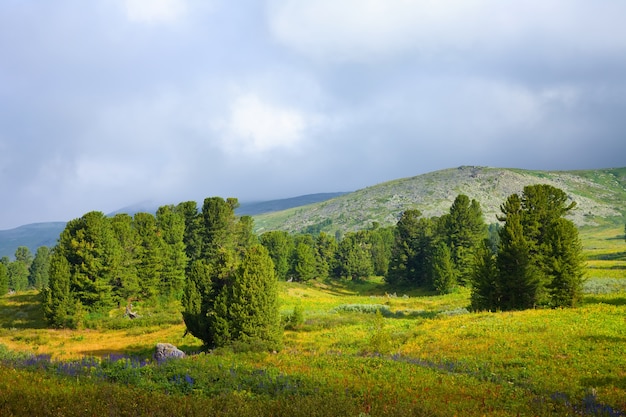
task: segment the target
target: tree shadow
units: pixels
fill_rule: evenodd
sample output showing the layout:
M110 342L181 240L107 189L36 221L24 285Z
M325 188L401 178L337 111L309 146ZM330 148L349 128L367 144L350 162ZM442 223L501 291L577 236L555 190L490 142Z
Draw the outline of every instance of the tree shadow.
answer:
M626 306L626 297L607 298L591 296L585 296L582 304L605 304L617 306Z
M581 378L580 383L582 386L593 387L614 387L620 389L626 389L626 377L610 376L600 376L598 377L593 377Z
M591 255L587 258L590 260L604 260L608 261L613 260L626 260L626 251L621 251L623 252L606 253Z
M4 328L27 329L43 329L47 328L44 318L43 310L38 293L29 292L27 293L17 293L4 296L4 300L0 309L0 327Z

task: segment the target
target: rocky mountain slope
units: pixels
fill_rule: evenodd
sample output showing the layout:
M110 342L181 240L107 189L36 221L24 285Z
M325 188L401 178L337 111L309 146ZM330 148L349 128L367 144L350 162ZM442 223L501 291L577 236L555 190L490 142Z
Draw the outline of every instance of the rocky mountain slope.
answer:
M257 232L280 229L296 233L317 225L326 232L354 230L370 226L374 221L384 225L393 225L404 210L411 208L419 209L427 217L445 214L457 195L464 194L479 201L488 223L494 223L500 206L510 194L521 192L526 185L543 183L555 186L565 191L578 206L570 218L579 226L623 222L626 211L626 168L577 171L542 171L466 166L462 166L379 184L320 203L288 210L255 216L255 224Z

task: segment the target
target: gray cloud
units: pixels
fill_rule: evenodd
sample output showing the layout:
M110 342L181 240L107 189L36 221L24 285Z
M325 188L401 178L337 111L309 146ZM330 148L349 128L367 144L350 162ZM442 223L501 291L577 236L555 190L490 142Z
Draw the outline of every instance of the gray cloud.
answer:
M243 200L286 197L305 193L352 190L387 180L465 164L544 169L575 169L623 166L626 99L626 29L621 22L626 6L617 1L590 3L582 0L514 1L479 0L421 1L375 0L364 3L355 0L303 2L292 0L228 2L221 0L98 0L79 4L63 0L52 3L40 1L0 3L0 185L4 196L0 211L0 229L32 222L71 219L91 210L109 211L144 200L175 202L212 195L235 196Z

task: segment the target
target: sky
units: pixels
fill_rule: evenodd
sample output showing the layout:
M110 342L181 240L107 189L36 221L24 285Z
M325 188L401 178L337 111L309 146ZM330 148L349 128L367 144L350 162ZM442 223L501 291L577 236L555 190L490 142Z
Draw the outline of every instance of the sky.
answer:
M352 191L386 181L464 165L556 170L626 167L626 1L615 0L237 0L1 0L0 13L0 230L31 223L70 220L94 209L105 213L145 201L161 204L203 199L210 196L237 197L241 201L259 201L322 192Z

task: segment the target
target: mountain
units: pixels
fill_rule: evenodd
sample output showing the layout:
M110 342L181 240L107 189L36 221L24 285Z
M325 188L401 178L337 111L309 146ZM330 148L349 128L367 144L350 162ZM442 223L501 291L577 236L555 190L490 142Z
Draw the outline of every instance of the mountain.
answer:
M258 233L271 230L285 230L291 232L299 232L312 228L328 232L358 230L377 222L382 226L394 224L404 210L411 208L419 209L425 217L438 216L447 212L457 195L464 194L480 203L487 223L494 223L501 204L513 193L521 193L523 186L542 183L552 185L563 190L578 204L570 217L578 226L623 223L626 212L626 168L573 171L545 171L467 166L433 172L409 178L395 180L365 188L324 202L277 212L255 216L255 228Z
M446 213L457 195L464 194L480 202L487 223L495 223L500 206L510 194L522 192L523 186L542 183L552 185L565 191L578 204L570 218L579 226L624 223L626 214L626 168L570 171L546 171L468 166L463 166L390 181L349 193L322 193L271 201L242 203L235 213L239 215L250 215L254 217L255 231L261 233L271 230L285 230L291 232L301 232L308 229L330 232L355 230L365 228L376 222L383 226L394 224L404 210L411 208L419 209L425 217L436 216ZM25 225L11 230L0 231L0 256L12 257L17 246L27 246L34 253L39 245L54 246L59 235L65 226L64 222ZM151 203L140 203L109 214L121 212L132 214L139 211L156 212L157 207Z
M20 246L25 246L29 248L34 255L38 247L43 246L51 247L56 245L58 237L65 227L66 222L49 222L45 223L38 223L21 226L13 229L0 231L0 257L7 256L13 259L16 249Z
M34 255L37 248L41 246L53 247L65 226L66 222L49 222L25 225L11 230L0 230L0 257L5 256L12 258L18 246L27 246ZM259 202L243 202L235 212L239 215L248 215L252 216L263 213L284 210L291 208L321 202L347 193L337 192L339 193L322 193L305 195L291 198ZM108 217L120 213L125 213L133 215L139 212L147 212L155 214L158 208L156 203L150 201L146 201L125 207L107 214ZM199 203L200 208L203 203Z

